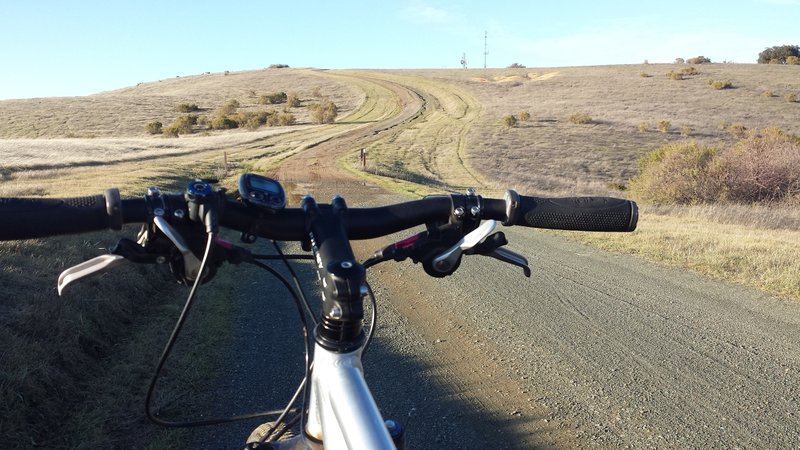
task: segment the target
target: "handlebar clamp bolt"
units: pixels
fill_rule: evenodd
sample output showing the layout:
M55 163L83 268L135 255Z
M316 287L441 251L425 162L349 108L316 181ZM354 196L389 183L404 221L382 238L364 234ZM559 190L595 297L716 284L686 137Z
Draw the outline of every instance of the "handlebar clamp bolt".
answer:
M474 196L477 194L477 190L473 187L471 187L466 189L466 195L469 196Z
M462 207L457 207L453 212L455 217L460 219L460 218L464 217L465 213L465 209Z
M181 219L183 219L185 216L185 211L181 209L176 209L173 214L176 218Z
M348 269L353 267L353 266L352 262L348 261L342 261L340 264L341 267L345 269Z
M153 210L153 214L156 216L160 216L158 217L164 216L165 212L164 209L160 208L156 208Z
M478 217L481 211L480 207L476 206L472 206L474 207L471 207L470 211L473 217Z
M343 312L342 308L338 305L334 305L331 310L331 318L337 320L342 318L343 316Z
M161 193L158 187L152 186L153 187L148 187L146 195L150 197L159 198Z

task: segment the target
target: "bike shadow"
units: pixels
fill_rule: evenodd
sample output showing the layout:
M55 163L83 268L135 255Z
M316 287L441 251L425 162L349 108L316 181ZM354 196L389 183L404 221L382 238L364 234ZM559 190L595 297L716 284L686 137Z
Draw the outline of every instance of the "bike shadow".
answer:
M526 431L525 424L543 419L532 416L525 411L509 411L505 414L491 414L482 409L479 394L485 397L486 392L473 392L471 386L447 376L440 366L442 362L420 356L418 350L424 345L398 314L378 295L379 315L376 336L364 356L365 378L384 417L401 423L406 431L407 449L471 449L476 448L509 449L554 448L553 446L533 444L542 440ZM218 416L242 414L260 410L282 408L295 391L303 375L303 347L297 309L285 293L285 287L273 277L253 268L236 268L230 275L236 288L232 290L231 337L215 358L214 375L193 399L195 411L202 411L205 418L211 412ZM193 429L188 440L192 448L213 449L240 448L251 431L266 420L254 419L241 422ZM311 261L293 261L292 265L315 311L319 309L319 299L315 296L317 277ZM282 263L271 262L270 266L289 278L289 273ZM282 247L287 253L298 250L290 245ZM367 319L371 309L367 306Z

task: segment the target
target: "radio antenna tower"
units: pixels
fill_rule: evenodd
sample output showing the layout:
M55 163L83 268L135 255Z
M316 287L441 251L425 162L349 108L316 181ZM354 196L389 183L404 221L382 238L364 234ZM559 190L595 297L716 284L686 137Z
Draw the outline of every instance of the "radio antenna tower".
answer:
M484 69L488 68L487 67L487 55L489 54L488 49L488 33L489 32L485 31L485 36L484 55Z
M464 53L462 53L462 57L460 62L461 64L464 69L467 69L467 63L466 54Z

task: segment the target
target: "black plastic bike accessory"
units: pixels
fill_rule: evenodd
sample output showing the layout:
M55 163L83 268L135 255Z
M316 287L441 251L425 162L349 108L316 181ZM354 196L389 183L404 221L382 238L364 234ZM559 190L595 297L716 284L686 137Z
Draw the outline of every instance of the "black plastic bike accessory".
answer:
M342 197L334 198L330 208L320 208L311 196L305 196L301 204L306 216L306 221L316 262L316 266L322 285L322 316L315 330L316 342L327 349L336 352L350 352L362 346L365 338L363 328L363 299L366 293L366 272L363 266L355 259L346 230L347 207Z
M521 220L514 223L531 227L551 229L586 231L634 231L638 220L638 210L635 203L627 200L604 197L537 198L521 196L520 201Z
M62 234L67 234L110 229L119 230L123 221L119 198L119 190L110 188L102 195L59 199L15 198L0 198L0 210L3 214L0 218L0 239L7 240L34 238Z
M241 198L246 204L260 208L270 212L275 212L282 209L286 206L286 195L282 186L278 181L271 178L251 173L246 173L239 176L238 188Z

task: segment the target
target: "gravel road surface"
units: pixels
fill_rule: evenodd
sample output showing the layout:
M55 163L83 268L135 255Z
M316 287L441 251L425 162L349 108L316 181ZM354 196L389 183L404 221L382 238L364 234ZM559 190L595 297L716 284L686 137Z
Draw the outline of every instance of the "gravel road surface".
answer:
M796 448L800 443L800 422L796 407L800 393L800 305L767 296L755 290L716 282L629 256L616 255L575 243L561 236L517 227L504 229L513 249L529 257L534 274L527 280L519 269L488 258L468 257L454 276L434 280L410 262L377 265L369 278L381 304L378 337L365 360L367 379L384 414L406 424L412 449L479 448ZM277 292L278 285L249 271L237 302L237 315L231 349L222 353L255 367L223 363L218 401L278 406L263 399L286 398L299 378L300 350L294 307L285 299L267 302L253 294ZM255 424L221 428L198 432L203 448L234 448ZM383 243L373 241L355 245L362 258ZM387 203L401 198L373 192L368 203ZM308 266L301 270L309 287L316 279ZM289 338L274 340L270 327ZM293 342L286 348L274 344Z

